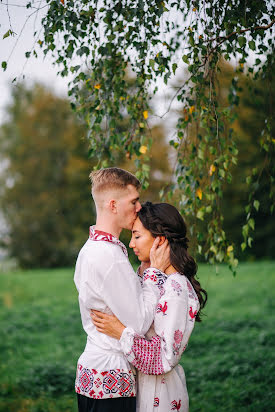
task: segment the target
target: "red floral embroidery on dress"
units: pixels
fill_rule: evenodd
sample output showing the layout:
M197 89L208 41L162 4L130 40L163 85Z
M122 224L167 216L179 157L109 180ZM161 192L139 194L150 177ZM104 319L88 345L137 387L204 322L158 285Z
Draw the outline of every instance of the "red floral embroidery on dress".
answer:
M173 290L177 293L178 297L182 291L182 287L181 286L178 282L173 279L171 282L171 283Z
M167 302L166 300L163 305L160 303L158 303L156 310L157 313L162 313L163 315L167 315L166 310L167 312L168 307Z
M156 283L159 289L162 290L165 283L167 279L167 275L164 273L154 268L149 268L145 270L143 274L143 282L144 282L149 279Z
M127 249L123 243L121 241L111 234L101 231L94 229L94 226L91 226L89 230L89 238L94 241L104 241L112 243L118 245L122 248L124 254L128 257L128 254Z
M177 330L174 332L174 336L173 351L174 355L179 355L180 348L183 337L183 332L179 330Z
M156 397L154 399L154 407L158 407L159 405L159 399L160 398Z
M96 399L115 397L131 397L136 396L135 391L135 380L132 371L125 371L118 369L100 372L93 369L84 368L82 365L78 364L75 386L75 391L80 394Z
M172 401L171 404L172 407L171 410L180 410L181 404L181 400L180 398L178 402L175 400Z
M194 299L197 300L198 300L197 294L195 292L189 280L186 277L186 281L189 293L189 297Z
M134 338L133 344L131 350L135 357L131 362L136 368L145 374L158 375L163 374L164 372L161 355L161 338L158 336L154 336L149 340L142 338L137 335Z

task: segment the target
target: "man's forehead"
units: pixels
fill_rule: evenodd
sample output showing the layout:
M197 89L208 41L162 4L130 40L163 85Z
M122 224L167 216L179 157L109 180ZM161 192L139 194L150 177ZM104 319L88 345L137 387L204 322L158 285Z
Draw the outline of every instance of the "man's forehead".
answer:
M139 198L139 191L132 185L127 185L127 191L128 193L126 194L134 198Z

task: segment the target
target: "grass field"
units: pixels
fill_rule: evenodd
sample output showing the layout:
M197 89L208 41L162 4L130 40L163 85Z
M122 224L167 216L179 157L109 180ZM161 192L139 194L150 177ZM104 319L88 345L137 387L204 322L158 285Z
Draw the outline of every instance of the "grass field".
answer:
M219 275L215 275L214 268L200 264L199 271L200 281L209 293L209 300L202 323L197 325L181 362L185 370L190 400L190 412L259 412L275 410L273 375L275 370L275 355L274 351L275 335L273 318L274 310L275 262L263 262L241 264L235 279L226 267L221 267ZM74 274L72 269L38 270L0 274L0 412L76 412L76 404L73 386L76 362L85 344L85 336L82 330L76 293L72 279Z

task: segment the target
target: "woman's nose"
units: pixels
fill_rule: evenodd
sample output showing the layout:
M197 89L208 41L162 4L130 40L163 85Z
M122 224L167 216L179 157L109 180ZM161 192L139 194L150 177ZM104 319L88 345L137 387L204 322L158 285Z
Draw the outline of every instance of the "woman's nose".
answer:
M129 244L130 249L131 248L134 248L134 241L132 237L131 240Z

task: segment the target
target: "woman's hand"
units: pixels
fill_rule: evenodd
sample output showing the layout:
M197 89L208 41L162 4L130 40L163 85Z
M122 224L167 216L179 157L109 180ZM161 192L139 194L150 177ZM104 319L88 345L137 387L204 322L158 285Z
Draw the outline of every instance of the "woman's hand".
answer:
M92 321L98 331L107 335L111 337L119 340L125 327L119 320L115 315L111 315L94 310L91 310L91 315Z
M165 272L165 271L170 264L170 248L167 238L159 247L160 237L156 237L150 251L150 257L151 267L153 267L160 270L160 271Z

